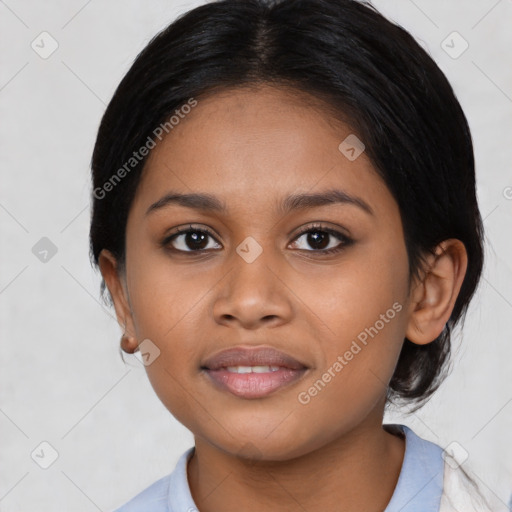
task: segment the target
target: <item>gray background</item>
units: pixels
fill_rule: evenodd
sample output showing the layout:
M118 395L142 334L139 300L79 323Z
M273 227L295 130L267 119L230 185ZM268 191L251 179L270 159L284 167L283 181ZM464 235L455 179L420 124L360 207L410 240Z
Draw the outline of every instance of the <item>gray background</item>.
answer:
M123 364L118 350L120 331L112 311L102 305L99 298L99 276L91 269L88 258L89 200L89 163L99 120L120 79L150 38L179 14L202 2L94 0L57 1L0 0L0 33L2 64L0 68L0 150L1 172L0 203L1 249L0 284L1 357L0 388L0 509L4 511L108 511L172 470L180 454L193 443L192 435L169 414L152 391L139 360L130 355ZM395 412L386 420L405 422L421 435L445 447L456 441L468 454L467 461L482 483L506 501L512 489L512 385L511 380L512 340L509 321L512 314L512 192L511 153L512 69L510 65L512 1L378 0L375 5L419 39L451 81L468 118L473 133L478 175L478 194L487 236L485 275L468 315L462 343L456 339L453 372L428 405L413 415L401 416ZM46 60L31 47L32 40L40 52L50 50L52 41L39 33L47 31L59 46ZM469 43L469 48L457 58L450 57L462 49L463 40L448 37L455 30ZM52 450L39 443L50 442L59 456L47 470L39 467L52 461ZM46 236L58 251L43 258Z

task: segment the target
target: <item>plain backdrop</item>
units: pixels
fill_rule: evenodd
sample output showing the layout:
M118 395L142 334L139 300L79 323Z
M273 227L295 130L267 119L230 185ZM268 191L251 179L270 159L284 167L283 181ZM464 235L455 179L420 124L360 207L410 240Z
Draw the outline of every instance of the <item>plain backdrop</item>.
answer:
M1 178L0 195L1 256L0 275L1 340L0 405L0 511L110 511L171 470L184 450L193 445L193 436L167 412L154 393L139 360L128 355L124 364L119 353L120 331L112 311L102 304L99 293L100 276L90 267L88 255L90 158L100 119L119 81L150 38L178 15L203 2L102 0L1 0L0 5L0 145ZM472 128L476 156L479 200L486 231L486 263L484 276L469 313L463 336L455 338L453 371L432 400L424 408L412 415L390 414L385 421L399 421L412 427L418 434L445 447L451 444L467 451L467 462L483 484L507 502L512 489L512 339L510 325L512 314L512 130L511 1L381 0L374 2L381 12L404 27L426 48L451 81Z

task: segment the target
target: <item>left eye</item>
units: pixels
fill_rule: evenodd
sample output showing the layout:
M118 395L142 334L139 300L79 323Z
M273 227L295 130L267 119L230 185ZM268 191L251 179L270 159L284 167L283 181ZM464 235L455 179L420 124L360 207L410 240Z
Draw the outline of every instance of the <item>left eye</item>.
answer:
M334 230L326 228L312 228L314 229L309 229L301 234L294 240L294 245L298 245L298 249L312 252L335 252L341 249L350 242L346 236ZM313 251L309 250L304 246L308 245L313 248ZM300 239L303 239L302 244L297 244Z

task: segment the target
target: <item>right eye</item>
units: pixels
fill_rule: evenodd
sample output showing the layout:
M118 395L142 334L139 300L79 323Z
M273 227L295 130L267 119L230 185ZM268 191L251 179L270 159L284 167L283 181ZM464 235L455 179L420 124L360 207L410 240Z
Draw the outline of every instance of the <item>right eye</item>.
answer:
M203 251L219 248L220 247L208 247L208 238L215 239L211 232L203 228L199 229L192 226L186 229L177 229L175 233L167 236L160 244L174 252L191 253L199 253Z

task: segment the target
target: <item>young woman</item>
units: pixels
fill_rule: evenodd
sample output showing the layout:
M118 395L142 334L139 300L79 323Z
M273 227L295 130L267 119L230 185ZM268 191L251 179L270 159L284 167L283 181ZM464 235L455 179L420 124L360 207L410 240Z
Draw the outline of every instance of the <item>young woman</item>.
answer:
M103 274L102 292L107 290L124 333L120 346L128 353L140 350L152 387L168 410L194 434L195 445L185 452L172 472L139 494L118 511L376 511L395 512L498 511L506 508L483 495L451 454L402 425L382 425L387 402L422 405L440 385L449 355L451 331L464 315L479 280L483 261L481 219L476 199L473 151L467 121L444 74L409 34L369 6L352 0L223 1L205 4L180 17L147 45L121 82L102 120L93 156L93 211L90 236L92 258Z

